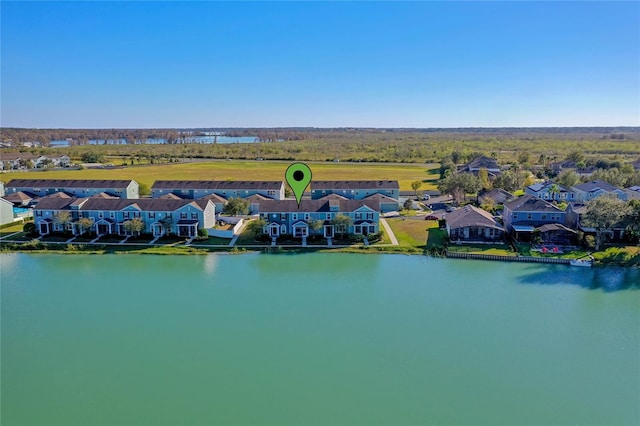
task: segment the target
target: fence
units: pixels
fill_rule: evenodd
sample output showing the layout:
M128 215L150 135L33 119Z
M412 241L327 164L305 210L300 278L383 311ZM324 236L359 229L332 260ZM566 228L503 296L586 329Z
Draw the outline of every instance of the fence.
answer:
M563 264L570 265L570 259L543 257L519 256L508 256L485 254L464 253L456 252L446 252L446 257L451 258L473 259L486 260L517 262L542 263L551 264Z
M231 229L223 230L214 228L208 230L209 236L224 238L233 238L239 231L243 224L243 219L240 218L238 222Z

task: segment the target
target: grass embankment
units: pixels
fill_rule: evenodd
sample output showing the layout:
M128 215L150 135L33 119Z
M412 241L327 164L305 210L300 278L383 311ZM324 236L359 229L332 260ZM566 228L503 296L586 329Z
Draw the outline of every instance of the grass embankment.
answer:
M512 250L510 246L506 244L489 244L485 245L481 244L462 244L458 245L454 244L450 244L447 248L448 252L468 253L492 255L509 256L516 256L516 253Z
M640 247L636 246L626 246L624 247L612 247L605 249L607 250L592 253L592 255L598 264L605 265L612 265L627 266L640 267Z
M13 172L0 175L0 179L5 182L15 178L50 179L132 179L149 187L157 180L283 180L285 171L290 162L276 161L203 161L201 162L157 165L149 166L130 166L122 168L104 169L60 170L41 172ZM424 181L421 190L435 190L437 185L436 181L439 177L437 164L401 164L333 163L309 163L315 180L399 180L400 190L411 190L411 183L417 180Z

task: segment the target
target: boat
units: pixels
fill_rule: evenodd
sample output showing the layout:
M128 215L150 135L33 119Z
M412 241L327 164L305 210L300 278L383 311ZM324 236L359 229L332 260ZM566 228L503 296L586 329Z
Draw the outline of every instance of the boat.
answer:
M570 261L570 265L572 266L585 267L592 267L593 261L592 259L571 259Z

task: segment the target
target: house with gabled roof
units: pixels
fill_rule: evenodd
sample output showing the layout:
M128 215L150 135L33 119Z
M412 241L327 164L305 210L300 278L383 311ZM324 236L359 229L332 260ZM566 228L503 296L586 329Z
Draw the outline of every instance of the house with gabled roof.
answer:
M570 189L551 181L546 181L533 184L525 188L525 194L528 194L540 199L556 201L572 201L576 198L574 192Z
M34 163L37 158L37 156L27 153L8 153L0 152L0 170L17 170L22 169L34 167Z
M361 234L365 235L379 233L379 216L378 206L374 201L342 199L333 198L321 200L301 200L300 205L294 200L266 200L259 203L259 215L266 223L263 231L273 238L282 235L290 235L301 238L310 236L313 232L331 239L335 233ZM343 215L349 217L352 223L347 229L339 230L333 222L337 215ZM313 230L312 222L318 223L319 220L321 227L317 232Z
M361 200L375 194L380 194L395 200L399 200L399 185L397 180L359 180L323 181L315 180L311 182L311 199L316 200L331 194L339 195L351 200Z
M75 234L81 233L85 230L79 225L78 221L83 218L90 219L92 224L90 230L95 231L97 235L115 234L122 235L130 235L125 223L135 218L140 219L144 225L143 233L150 233L157 237L162 235L173 234L189 238L197 236L198 229L205 228L213 228L215 224L215 205L209 200L157 199L126 199L94 197L77 198L43 197L34 208L34 220L41 235L46 235L52 232L71 231ZM68 212L68 221L61 223L58 219L58 212Z
M444 215L443 218L446 222L446 229L451 242L458 243L484 243L499 242L504 239L504 227L498 223L491 214L484 210L470 205L465 205L464 207Z
M480 169L486 169L490 178L494 178L502 173L496 159L484 156L480 156L475 158L468 163L456 166L459 173L470 173L478 176Z
M520 236L530 237L534 230L538 227L545 224L553 223L566 224L566 212L555 205L549 202L531 195L525 195L504 204L503 217L505 231L515 235L517 239Z
M6 193L10 194L21 191L33 194L38 197L42 197L59 192L65 192L77 197L90 197L97 194L104 193L124 199L134 199L139 197L139 186L137 182L133 180L108 180L86 179L12 179L6 186Z
M285 198L285 190L283 181L226 181L204 180L159 180L154 182L151 189L152 194L152 198L158 198L167 194L172 193L186 199L196 199L212 195L216 195L226 199L231 198L245 198L252 195L258 194L268 198L280 200Z
M2 197L0 197L0 225L4 225L6 224L13 223L15 218L14 211L14 207L13 203L9 201Z
M605 195L610 195L626 201L628 197L627 193L622 189L601 180L598 180L575 185L572 189L575 194L575 200L578 202L585 202L599 197Z
M516 198L514 194L511 193L500 188L495 188L491 190L483 192L478 195L478 202L481 204L486 204L489 197L496 204L503 204Z

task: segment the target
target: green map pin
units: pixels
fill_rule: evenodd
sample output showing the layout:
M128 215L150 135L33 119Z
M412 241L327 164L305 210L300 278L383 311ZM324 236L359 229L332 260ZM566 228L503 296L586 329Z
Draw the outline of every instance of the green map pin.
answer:
M292 163L287 169L285 173L285 180L291 188L295 196L298 206L300 205L301 198L305 190L311 182L312 176L311 170L305 163Z

